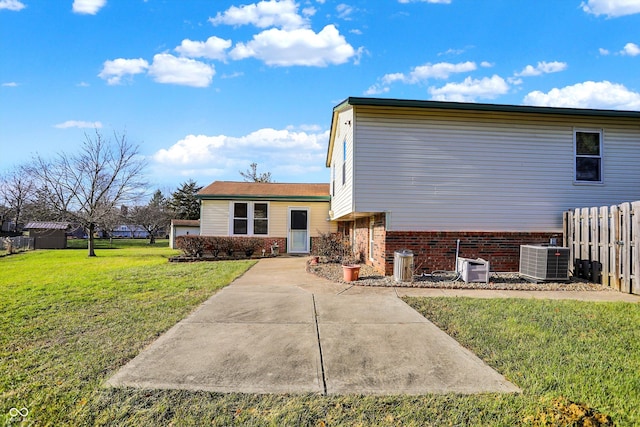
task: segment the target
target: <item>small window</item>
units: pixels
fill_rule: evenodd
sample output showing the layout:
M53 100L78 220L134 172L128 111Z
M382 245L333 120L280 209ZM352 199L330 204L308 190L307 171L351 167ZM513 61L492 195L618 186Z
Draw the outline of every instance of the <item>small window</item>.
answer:
M374 218L370 219L369 228L369 258L372 262L373 261L375 260L375 256L374 252L375 248L375 223Z
M342 174L342 185L344 186L346 183L346 170L347 150L347 144L346 137L343 143L343 153Z
M575 181L583 183L600 183L603 181L602 176L602 130L577 130L574 132L575 148Z
M253 221L254 225L253 234L258 235L268 235L268 207L267 203L254 203L254 212Z
M244 235L248 234L248 203L234 203L233 233L235 235Z

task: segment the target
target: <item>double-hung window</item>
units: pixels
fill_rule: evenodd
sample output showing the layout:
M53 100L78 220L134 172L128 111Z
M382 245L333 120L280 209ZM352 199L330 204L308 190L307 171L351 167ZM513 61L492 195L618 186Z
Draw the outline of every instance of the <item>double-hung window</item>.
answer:
M575 183L603 183L602 153L603 151L603 134L602 130L574 129L574 136L575 160Z
M268 203L260 202L233 202L231 211L233 212L232 235L268 235Z

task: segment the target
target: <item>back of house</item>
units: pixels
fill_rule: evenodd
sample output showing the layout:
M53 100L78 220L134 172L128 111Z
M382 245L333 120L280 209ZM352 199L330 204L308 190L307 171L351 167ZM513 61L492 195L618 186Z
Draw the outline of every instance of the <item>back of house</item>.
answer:
M416 265L426 270L453 269L457 239L462 257L489 259L495 271L518 271L519 245L545 243L554 238L562 240L562 212L578 207L616 204L640 198L640 112L519 106L365 98L349 98L334 108L326 164L330 168L331 218L352 240L371 265L388 275L392 270L395 250L410 249L415 253Z

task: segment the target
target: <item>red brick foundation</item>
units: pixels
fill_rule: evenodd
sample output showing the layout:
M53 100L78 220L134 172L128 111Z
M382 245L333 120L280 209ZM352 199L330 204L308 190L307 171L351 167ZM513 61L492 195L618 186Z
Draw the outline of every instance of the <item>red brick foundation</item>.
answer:
M455 269L456 243L460 238L460 247L459 256L467 258L482 258L491 262L491 271L508 272L517 272L519 268L519 259L520 245L529 244L547 244L552 237L562 239L558 232L447 232L425 231L415 232L385 231L385 214L379 214L372 217L358 219L354 221L340 222L337 231L349 237L354 246L355 252L360 254L364 262L385 275L393 275L394 255L396 251L407 249L414 253L414 266L417 272L431 272L437 270L451 271ZM374 223L373 260L370 259L369 248L369 229L372 218Z
M408 249L414 252L414 266L417 271L431 272L437 270L455 270L456 242L460 239L459 256L467 258L482 258L489 261L492 271L509 272L516 272L519 268L519 259L520 245L548 243L551 237L558 237L558 233L496 232L386 232L385 247L385 274L389 275L393 273L394 251Z

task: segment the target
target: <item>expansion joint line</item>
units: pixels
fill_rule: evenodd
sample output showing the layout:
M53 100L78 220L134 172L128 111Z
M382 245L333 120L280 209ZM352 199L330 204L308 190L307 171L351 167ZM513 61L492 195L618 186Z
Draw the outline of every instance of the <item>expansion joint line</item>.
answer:
M319 329L317 311L315 297L314 293L312 296L315 326L320 358L320 366L321 370L323 391L323 395L327 396L327 386L326 381L324 364L322 348Z

